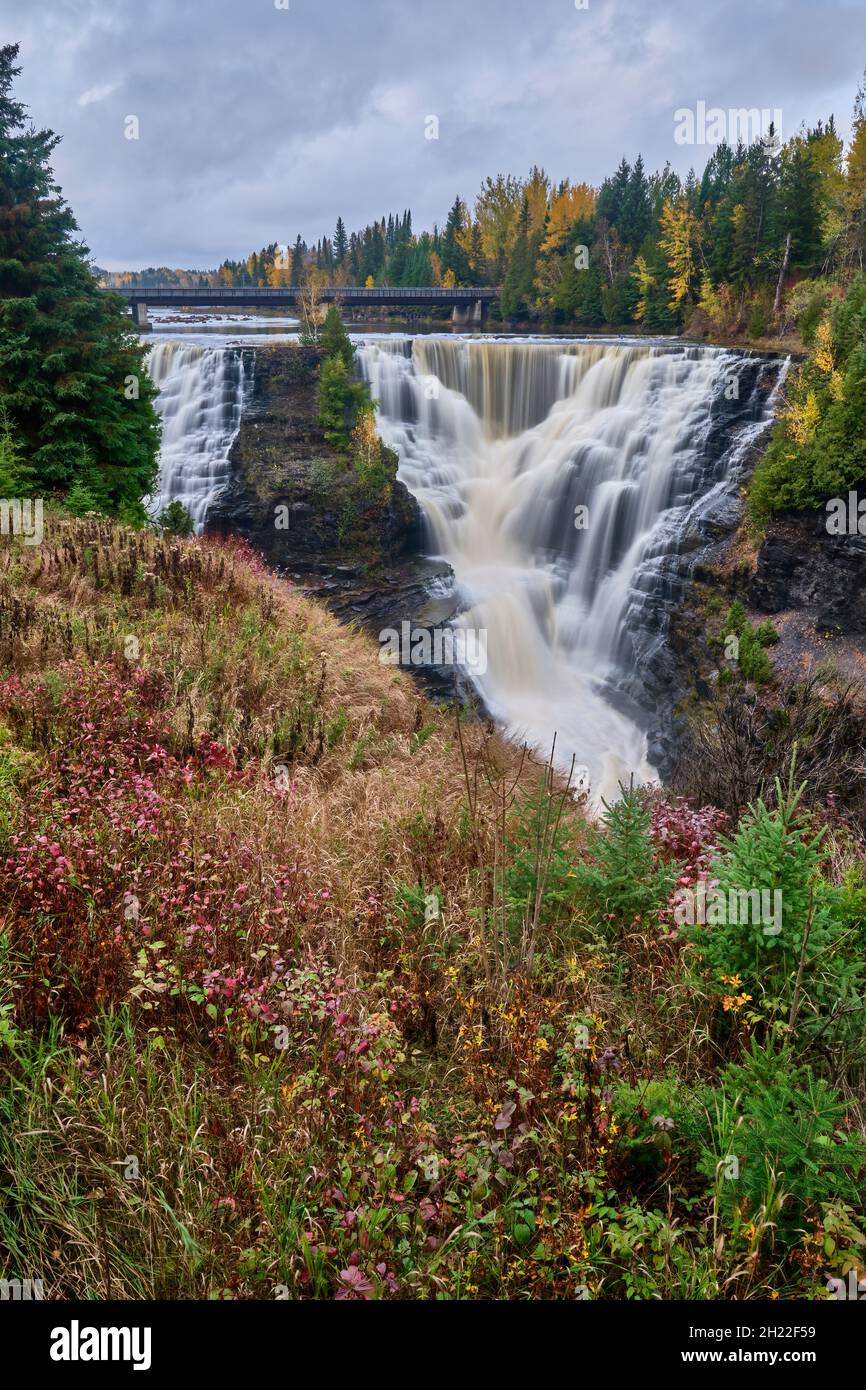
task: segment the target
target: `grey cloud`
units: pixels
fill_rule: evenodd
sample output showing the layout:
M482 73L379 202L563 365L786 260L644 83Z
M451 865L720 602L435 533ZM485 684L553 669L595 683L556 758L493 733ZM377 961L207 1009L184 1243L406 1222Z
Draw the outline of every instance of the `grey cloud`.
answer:
M456 192L471 200L488 172L524 173L537 162L554 177L599 182L621 158L642 151L648 166L701 167L709 151L684 149L673 142L673 111L702 99L709 105L781 107L786 133L833 111L845 131L862 62L860 4L842 0L731 0L724 5L695 4L695 0L592 0L584 12L568 0L447 0L421 5L395 0L291 0L287 12L264 0L115 0L5 1L3 41L21 40L21 94L36 121L63 134L55 168L97 262L113 267L158 264L210 266L264 243L331 234L338 213L354 228L390 210L411 206L416 227L441 223ZM424 119L434 113L440 120L440 140L424 140ZM133 114L140 121L140 140L124 139L124 119Z

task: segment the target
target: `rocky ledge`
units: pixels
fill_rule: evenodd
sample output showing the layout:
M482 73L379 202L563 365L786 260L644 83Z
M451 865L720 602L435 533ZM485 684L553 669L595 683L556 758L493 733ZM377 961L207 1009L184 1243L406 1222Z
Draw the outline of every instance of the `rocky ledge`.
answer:
M828 534L825 513L807 516L786 516L776 522L760 546L755 571L747 590L748 601L759 611L774 615L796 609L809 619L820 636L866 636L866 536Z
M317 419L317 374L322 354L317 348L282 344L256 348L252 387L242 415L240 431L230 454L234 476L209 510L208 531L231 531L247 537L274 566L296 573L319 574L351 567L371 572L419 552L422 522L416 502L402 483L394 481L387 502L359 501L354 491L352 471L345 457L327 443Z
M342 620L359 622L374 634L408 621L417 628L446 624L457 607L449 592L452 573L447 563L423 557L423 522L417 503L403 483L395 479L386 502L359 497L350 465L325 439L317 417L317 376L322 354L318 348L276 343L256 348L252 384L231 456L232 478L208 511L208 533L236 533L248 540L274 567L328 605ZM455 691L455 670L433 666L420 672L425 686L434 697L450 697ZM461 700L472 697L461 678L456 689Z

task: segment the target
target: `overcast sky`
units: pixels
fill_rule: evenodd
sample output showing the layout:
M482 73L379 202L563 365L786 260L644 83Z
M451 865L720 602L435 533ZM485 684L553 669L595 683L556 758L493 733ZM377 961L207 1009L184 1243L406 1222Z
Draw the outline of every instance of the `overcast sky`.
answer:
M674 111L704 101L709 106L779 108L785 136L833 111L841 134L847 134L853 100L866 58L864 0L590 0L583 10L572 0L87 0L3 0L0 30L4 42L20 41L23 72L17 89L36 122L62 133L55 169L97 263L111 269L161 265L207 268L266 244L331 234L338 213L352 230L391 210L411 206L415 229L442 223L456 192L471 202L486 173L524 173L537 162L554 178L598 183L621 159L642 152L649 167L702 168L711 150L674 143ZM138 117L139 139L124 138L127 117ZM425 121L438 117L439 139L425 139Z

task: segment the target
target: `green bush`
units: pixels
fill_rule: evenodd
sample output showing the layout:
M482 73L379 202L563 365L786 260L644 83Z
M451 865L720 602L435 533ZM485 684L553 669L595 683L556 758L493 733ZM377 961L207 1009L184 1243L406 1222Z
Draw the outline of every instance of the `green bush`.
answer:
M722 899L708 897L707 922L682 923L682 937L692 945L695 966L709 977L711 987L721 992L723 980L736 979L769 1021L788 1022L802 960L797 1016L806 1028L844 1000L857 1002L863 963L851 952L836 948L843 934L838 891L821 878L823 827L816 832L801 806L803 788L785 790L776 782L776 807L770 811L762 799L748 809L732 838L720 839L720 853L711 864L709 879ZM709 910L712 902L720 904L717 912Z
M84 482L76 481L67 494L65 500L65 506L73 515L81 517L90 512L99 511L98 500Z
M756 627L748 621L744 607L739 600L735 600L728 612L724 626L723 638L735 634L738 638L738 666L743 678L758 683L769 683L773 678L773 669L764 649L779 640L777 631L768 620ZM723 672L729 672L730 668L723 668Z
M755 629L749 626L740 634L739 655L739 665L744 677L757 683L767 683L773 679L773 669L765 650L756 634Z
M802 280L788 293L785 304L785 320L787 325L795 326L805 345L812 342L819 322L824 318L829 306L832 286L830 281L823 277L811 280Z
M752 303L747 325L747 335L751 338L761 338L766 336L769 328L769 310L765 301L759 299Z
M357 411L370 400L364 382L352 380L343 357L338 353L324 358L319 371L318 417L326 439L336 449L348 451Z
M192 535L194 531L194 523L188 509L176 498L163 511L158 519L158 527L163 533L184 537Z
M610 804L605 802L600 828L592 828L588 840L589 862L577 865L576 878L579 895L598 926L609 933L629 927L658 913L668 900L676 878L676 868L656 864L650 834L651 814L640 791L632 786L627 789L621 785L622 798Z
M543 930L569 923L573 916L576 891L573 832L559 817L560 797L543 782L536 791L519 793L505 840L507 866L504 871L504 902L510 940L516 945L525 921L532 918L537 895L540 893L539 925Z
M706 1093L711 1116L711 1132L697 1167L715 1186L717 1203L728 1225L736 1211L752 1220L775 1222L777 1238L786 1246L795 1243L809 1214L817 1215L821 1204L859 1200L861 1185L858 1176L866 1166L866 1151L857 1138L841 1130L846 1107L834 1090L807 1066L798 1064L791 1050L761 1047L754 1040L750 1051L740 1063L731 1063L722 1074L720 1091Z
M5 409L0 402L0 498L7 499L29 497L32 493L35 481L34 471L25 463L22 447L11 426Z
M750 508L753 520L762 527L779 511L819 509L831 497L844 497L850 489L858 489L866 478L866 279L861 274L853 282L845 299L837 302L831 311L829 341L820 333L807 361L792 376L787 387L788 407L774 427L767 450L757 466L750 488Z
M343 362L347 371L351 371L354 359L354 348L344 326L337 305L331 305L327 312L319 339L321 345L327 358L338 356Z

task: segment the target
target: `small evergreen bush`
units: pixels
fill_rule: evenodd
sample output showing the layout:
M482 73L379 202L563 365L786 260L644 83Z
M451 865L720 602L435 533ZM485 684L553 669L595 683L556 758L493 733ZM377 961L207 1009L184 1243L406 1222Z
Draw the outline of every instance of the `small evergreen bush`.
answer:
M600 828L593 828L588 839L589 862L577 865L576 879L580 897L597 924L609 932L619 931L650 918L665 906L676 879L676 870L672 865L657 864L651 834L651 813L640 790L631 785L627 789L621 785L622 798L612 803L605 802Z

